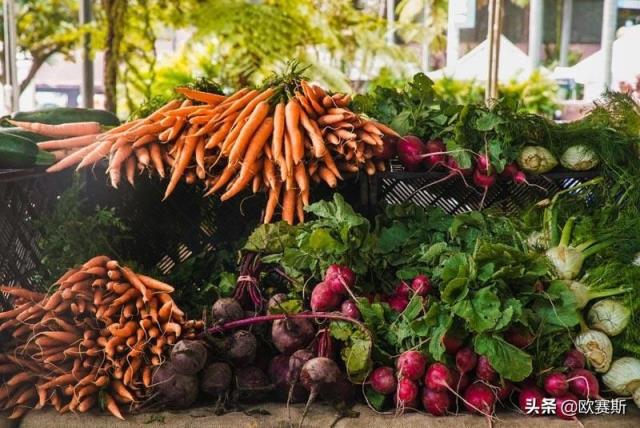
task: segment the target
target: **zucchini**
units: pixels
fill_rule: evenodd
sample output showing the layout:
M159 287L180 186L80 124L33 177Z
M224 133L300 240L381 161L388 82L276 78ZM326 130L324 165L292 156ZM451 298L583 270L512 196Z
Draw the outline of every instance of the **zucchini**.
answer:
M7 133L0 133L0 168L14 169L15 168L27 168L35 166L42 166L51 165L56 162L53 154L40 150L34 142L20 136Z
M0 128L0 134L7 134L16 135L27 139L35 143L52 140L52 137L45 136L28 131L21 128L13 127L9 128Z
M97 122L104 126L116 126L120 124L119 120L113 113L103 110L79 108L60 107L26 112L16 112L11 115L11 119L18 121L35 122L54 125L66 123L70 123L92 121Z

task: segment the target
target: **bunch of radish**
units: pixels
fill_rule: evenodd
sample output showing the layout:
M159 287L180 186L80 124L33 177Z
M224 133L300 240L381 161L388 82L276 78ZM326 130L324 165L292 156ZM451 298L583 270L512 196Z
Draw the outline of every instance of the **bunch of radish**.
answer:
M402 281L397 284L393 292L385 297L385 300L394 311L401 312L407 307L412 296L415 295L425 297L432 291L432 287L430 279L426 274L419 274L409 283Z
M352 289L355 285L356 275L349 267L341 265L333 264L326 270L323 281L317 284L312 291L310 305L313 312L325 312L339 310L345 315L356 320L360 318L360 314L355 303L355 296Z

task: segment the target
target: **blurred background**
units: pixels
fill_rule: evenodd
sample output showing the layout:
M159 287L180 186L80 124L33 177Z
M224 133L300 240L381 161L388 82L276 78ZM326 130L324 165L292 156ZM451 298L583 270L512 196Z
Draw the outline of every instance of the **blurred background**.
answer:
M168 95L175 86L199 75L215 79L230 89L260 82L293 58L309 65L308 76L335 90L365 91L376 85L398 85L420 70L436 81L437 92L460 102L479 102L483 100L490 46L487 40L490 0L42 0L4 0L2 14L2 112L60 106L91 106L113 110L124 118L147 98ZM606 88L640 94L640 0L504 0L500 1L501 30L499 60L499 96L517 98L527 110L566 120L576 118L585 107Z

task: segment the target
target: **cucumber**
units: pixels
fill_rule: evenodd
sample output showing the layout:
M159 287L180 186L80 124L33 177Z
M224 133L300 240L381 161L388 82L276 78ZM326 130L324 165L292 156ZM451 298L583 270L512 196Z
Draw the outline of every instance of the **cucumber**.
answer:
M113 113L103 110L78 108L60 107L26 112L17 112L11 115L11 119L18 121L35 122L55 125L59 124L92 121L97 122L104 126L116 126L120 124L118 118Z
M55 158L53 154L39 150L35 143L25 138L15 135L7 133L0 133L0 168L12 169L17 168L27 168L35 166L43 166L55 164Z
M45 136L38 134L20 128L14 127L9 128L0 128L0 134L9 134L19 136L27 139L35 143L52 140L52 137Z

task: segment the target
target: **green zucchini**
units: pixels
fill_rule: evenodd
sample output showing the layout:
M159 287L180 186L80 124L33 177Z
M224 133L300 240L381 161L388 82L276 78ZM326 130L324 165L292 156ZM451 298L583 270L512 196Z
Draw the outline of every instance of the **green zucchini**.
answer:
M0 128L0 134L9 134L19 136L27 139L35 143L52 140L52 137L45 136L38 134L20 128L14 127L9 128Z
M10 169L19 168L27 168L35 166L43 166L55 164L55 158L53 154L40 150L35 143L25 138L15 135L7 133L0 133L0 168Z
M16 112L11 115L11 119L18 121L35 122L55 125L59 124L92 121L97 122L104 126L116 126L120 124L118 118L113 113L103 110L78 108L60 107L26 112Z

